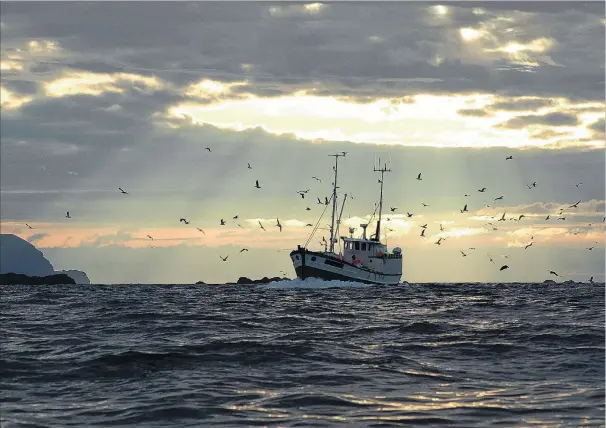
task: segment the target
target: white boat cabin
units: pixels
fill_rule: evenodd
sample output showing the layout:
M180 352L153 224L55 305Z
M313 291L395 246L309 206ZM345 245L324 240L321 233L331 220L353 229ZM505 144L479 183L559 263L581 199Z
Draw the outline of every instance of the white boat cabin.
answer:
M387 259L401 259L401 248L394 248L393 253L388 253L387 246L378 241L366 238L366 225L361 225L365 231L362 238L345 237L341 236L344 246L343 254L342 256L344 261L369 268L382 270L381 264L385 264ZM352 233L351 228L349 233Z

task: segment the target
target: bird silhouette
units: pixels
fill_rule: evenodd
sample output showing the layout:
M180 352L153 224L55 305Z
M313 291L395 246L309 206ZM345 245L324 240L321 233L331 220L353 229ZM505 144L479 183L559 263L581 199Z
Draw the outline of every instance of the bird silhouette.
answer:
M223 262L226 262L229 256L229 255L225 257L225 258L219 255L219 256Z
M531 244L528 244L523 248L526 249L532 246L533 244L533 242L529 243Z
M250 251L246 248L242 248L244 249L241 249L239 253L241 253L245 251Z
M410 218L415 214L407 212L406 214L408 218Z
M322 183L321 179L320 179L317 177L314 176L312 177L311 178L316 180L321 183Z
M259 184L259 182L260 181L256 180L256 183L254 187L257 188L261 188Z
M209 147L205 147L205 149L209 152L211 152L211 149Z
M463 257L467 257L467 254L460 250L461 253Z
M580 199L578 202L569 206L568 208L578 208L578 204L582 201Z
M179 218L181 219L178 221L185 223L183 224L188 224L190 223L187 219L183 218Z
M425 207L429 207L429 205L422 202L420 203Z
M503 265L500 269L500 271L502 271L506 269L509 269L509 266L507 265Z
M226 225L226 221L225 223L224 219L220 219L220 225Z
M66 214L66 218L71 218L69 210Z
M249 163L247 163L248 167L248 169L252 169L251 164Z
M390 207L390 211L393 212L397 210L397 207Z
M468 208L467 210L468 205L466 204L462 210L460 210L461 213L468 212Z
M494 199L494 201L501 200L505 197L503 196L504 195L500 196Z
M281 233L282 231L282 226L278 218L277 217L277 221L276 226L279 227Z
M560 277L560 275L558 275L555 271L549 270L549 274L551 274L557 277Z
M418 180L422 180L421 176L422 174L423 173L419 173L416 179Z
M128 194L128 192L127 192L121 188L120 187L118 188L122 194Z
M488 188L483 187L483 188L478 190L478 192L484 193L487 189Z
M513 156L510 156L506 157L506 160L512 160L513 158Z
M266 230L262 224L260 220L258 220L258 222L262 230L263 229L265 232Z
M30 229L35 229L33 227L26 223L25 225Z
M423 237L425 237L425 229L422 229L420 236Z
M205 234L204 230L200 228L196 228L197 230L201 232L205 235Z

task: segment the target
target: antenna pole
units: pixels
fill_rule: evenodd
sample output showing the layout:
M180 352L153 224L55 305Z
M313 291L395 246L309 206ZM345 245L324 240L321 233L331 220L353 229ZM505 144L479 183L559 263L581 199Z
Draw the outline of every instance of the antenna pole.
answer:
M330 252L334 253L335 228L335 219L337 207L337 187L338 165L338 158L346 155L342 153L339 153L328 156L335 156L335 167L334 165L335 176L333 186L333 202L331 219L331 223L330 234L331 234L330 241Z
M375 166L374 171L377 172L381 172L380 187L380 192L379 213L379 217L377 223L375 237L375 241L380 241L380 231L382 214L383 196L383 192L384 172L390 172L391 170L387 168L387 164L384 164L384 167L377 169ZM380 164L380 158L379 160L379 166Z

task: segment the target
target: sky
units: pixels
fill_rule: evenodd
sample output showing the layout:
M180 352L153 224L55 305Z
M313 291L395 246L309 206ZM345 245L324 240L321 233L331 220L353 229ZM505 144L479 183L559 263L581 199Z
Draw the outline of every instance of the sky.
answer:
M258 2L3 2L1 15L0 226L2 233L13 233L33 243L59 269L83 269L94 283L221 283L247 277L295 276L288 252L309 239L310 224L321 223L308 248L318 250L331 212L316 202L332 192L334 152L349 152L339 161L339 191L354 197L345 202L341 235L369 220L379 196L378 174L372 171L380 158L391 170L385 177L383 240L402 249L404 282L501 282L559 280L604 281L605 138L604 61L605 15L603 2L334 2L330 3ZM295 192L310 189L303 199ZM279 217L283 231L274 226Z

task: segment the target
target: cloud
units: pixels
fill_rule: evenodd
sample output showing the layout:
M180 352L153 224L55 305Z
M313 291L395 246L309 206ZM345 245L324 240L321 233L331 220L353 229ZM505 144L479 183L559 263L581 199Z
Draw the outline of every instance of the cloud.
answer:
M27 241L32 244L43 239L48 236L50 236L46 233L36 233L32 235L28 237L27 236Z
M497 126L514 129L520 129L530 125L566 126L574 126L578 125L579 121L578 117L573 114L555 112L544 115L531 115L517 116Z

